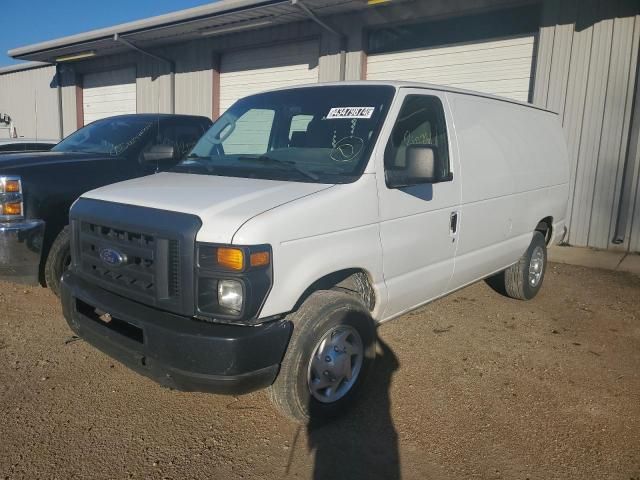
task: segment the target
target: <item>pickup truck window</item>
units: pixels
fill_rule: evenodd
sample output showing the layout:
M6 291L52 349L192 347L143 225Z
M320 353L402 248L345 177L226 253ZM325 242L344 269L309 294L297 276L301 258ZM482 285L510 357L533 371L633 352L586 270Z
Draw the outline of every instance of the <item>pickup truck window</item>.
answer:
M244 98L232 105L200 140L185 160L176 167L177 171L202 174L324 183L345 183L354 181L362 174L394 94L393 86L325 86L269 92Z
M449 158L446 125L443 107L439 98L433 96L408 95L404 101L385 151L385 168L391 171L404 168L406 148L410 145L433 145L437 147L439 157L445 166L445 172L449 173Z
M158 128L153 129L152 133L152 138L148 139L141 151L146 151L155 145L170 145L174 147L174 156L176 160L184 158L191 150L200 138L207 130L210 126L212 122L199 119L182 118L179 120L160 120Z
M66 152L97 153L118 156L125 154L131 149L140 146L149 133L151 129L157 122L147 118L131 117L123 117L121 118L108 118L94 122L78 130L53 147L51 151Z

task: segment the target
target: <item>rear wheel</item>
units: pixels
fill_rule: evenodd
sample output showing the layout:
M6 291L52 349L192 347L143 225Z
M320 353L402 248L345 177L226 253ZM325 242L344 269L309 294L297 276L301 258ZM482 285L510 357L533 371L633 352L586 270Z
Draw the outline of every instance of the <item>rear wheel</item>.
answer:
M545 238L541 232L535 231L531 243L527 250L522 256L519 261L502 272L488 279L487 282L492 288L514 299L529 300L535 297L539 291L543 282L546 269L547 259L547 254Z
M70 245L70 226L65 226L55 239L49 251L45 266L45 278L46 284L56 296L60 296L60 283L62 275L68 268L71 262Z
M294 330L277 379L269 389L269 395L273 403L283 414L296 421L305 422L311 419L324 419L334 417L345 411L355 400L366 376L373 364L375 356L375 328L368 311L359 300L350 295L333 291L320 291L311 295L290 318L294 324Z

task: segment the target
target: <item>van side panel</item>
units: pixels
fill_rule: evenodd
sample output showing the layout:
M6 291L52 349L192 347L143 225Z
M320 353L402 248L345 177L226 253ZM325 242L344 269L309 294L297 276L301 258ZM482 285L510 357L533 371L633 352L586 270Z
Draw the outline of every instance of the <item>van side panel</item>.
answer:
M286 313L292 310L307 288L319 279L329 274L346 269L361 269L368 273L375 292L376 302L372 317L377 318L386 304L387 294L382 272L382 250L380 240L376 178L375 174L364 174L359 180L351 184L337 185L315 194L265 212L249 220L233 236L233 244L251 244L270 243L273 251L274 284L260 314L261 318Z
M567 150L561 126L555 114L505 101L455 93L447 93L456 130L460 157L462 184L459 239L452 290L507 267L516 262L529 245L534 230L539 221L546 217L552 217L556 229L562 230L565 220L569 179Z

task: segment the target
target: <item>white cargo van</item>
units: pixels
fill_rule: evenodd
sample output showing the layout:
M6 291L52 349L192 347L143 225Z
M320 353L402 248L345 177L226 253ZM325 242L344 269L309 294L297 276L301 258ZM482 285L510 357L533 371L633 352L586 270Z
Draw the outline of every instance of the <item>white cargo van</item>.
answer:
M478 93L422 84L379 82L350 82L277 90L241 99L222 115L175 170L120 183L85 193L72 207L72 265L63 278L62 299L68 324L81 337L144 375L176 389L240 393L268 386L271 399L283 413L297 420L337 414L353 400L374 360L377 325L485 277L512 298L531 300L541 288L546 268L546 245L563 237L568 190L568 166L565 142L557 115L534 106Z

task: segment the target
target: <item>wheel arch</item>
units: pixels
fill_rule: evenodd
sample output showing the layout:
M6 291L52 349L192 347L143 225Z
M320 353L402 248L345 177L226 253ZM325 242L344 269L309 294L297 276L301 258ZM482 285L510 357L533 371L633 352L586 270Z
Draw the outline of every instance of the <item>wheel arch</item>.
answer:
M357 267L352 267L339 270L325 274L314 281L305 289L298 299L295 304L294 310L297 310L307 298L315 292L323 290L335 290L344 292L359 298L367 309L372 313L378 302L378 296L374 287L371 274L365 269Z
M553 237L553 218L551 215L540 220L536 226L535 231L538 231L544 235L546 244L549 245Z

